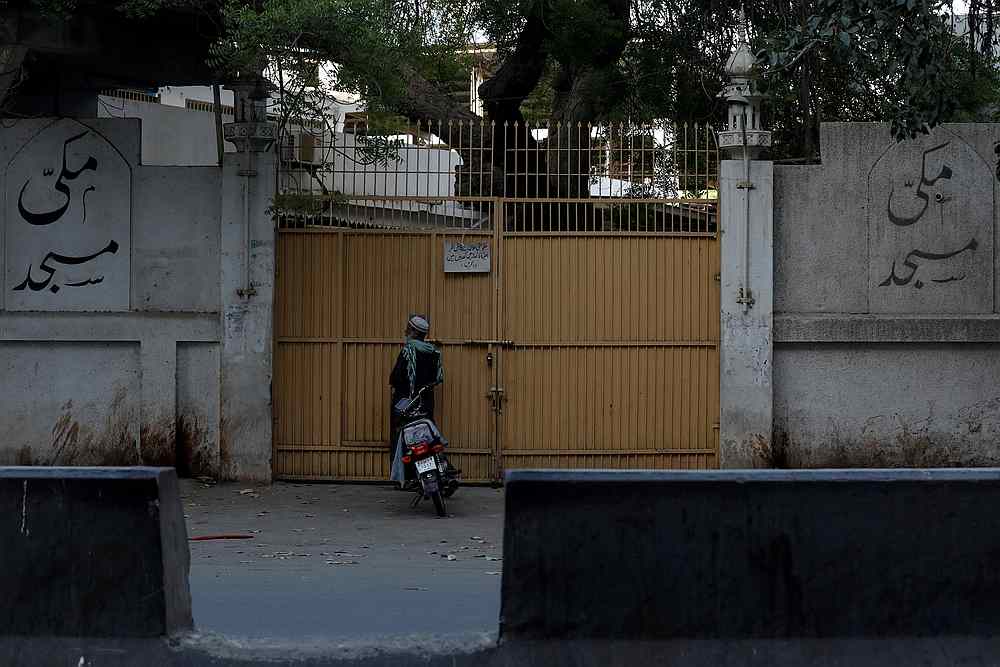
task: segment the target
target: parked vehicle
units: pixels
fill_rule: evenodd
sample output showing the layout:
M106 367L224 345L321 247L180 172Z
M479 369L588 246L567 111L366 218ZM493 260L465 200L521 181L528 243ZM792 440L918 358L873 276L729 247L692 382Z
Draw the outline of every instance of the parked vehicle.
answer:
M402 402L399 410L402 460L408 474L412 469L413 477L403 488L412 488L416 496L411 506L416 507L423 499L431 498L438 516L446 517L446 499L451 497L458 489L460 472L450 465L445 454L446 442L436 425L423 408L422 398L427 386L418 392L416 396L407 403Z

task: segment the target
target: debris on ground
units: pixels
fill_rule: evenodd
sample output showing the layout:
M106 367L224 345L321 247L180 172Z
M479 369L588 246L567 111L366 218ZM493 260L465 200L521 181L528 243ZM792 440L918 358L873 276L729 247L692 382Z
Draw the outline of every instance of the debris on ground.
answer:
M248 534L218 534L214 535L194 536L189 538L189 541L202 541L227 540L254 539L254 535Z
M408 504L379 488L356 486L329 488L305 485L298 487L279 482L267 488L252 482L230 484L220 481L215 489L203 488L193 479L181 480L186 492L183 510L187 515L188 536L202 539L241 534L244 542L191 540L193 588L198 585L202 595L220 580L240 578L239 585L257 587L264 596L291 582L302 582L310 589L351 592L372 588L402 604L407 592L439 594L442 586L462 598L493 601L498 591L503 568L499 511L491 508L488 519L472 502L483 493L474 488L455 502L456 510L466 505L470 512L449 523L431 523L431 512L415 512L404 508ZM247 611L247 613L285 613L275 609ZM400 576L384 576L388 570ZM227 605L238 599L227 597ZM411 603L424 598L410 598Z
M288 551L290 552L276 552L269 554L260 554L259 557L262 558L282 560L295 557L309 557L312 555L308 553L297 553Z

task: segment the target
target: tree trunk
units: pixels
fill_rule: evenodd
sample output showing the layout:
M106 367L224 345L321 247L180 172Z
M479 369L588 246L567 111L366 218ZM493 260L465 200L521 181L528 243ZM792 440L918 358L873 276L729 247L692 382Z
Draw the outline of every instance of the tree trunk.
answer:
M8 44L0 46L0 109L5 108L8 98L21 81L23 74L23 65L27 51L26 47Z
M514 51L504 62L494 75L480 86L479 93L484 102L487 116L499 125L503 123L525 122L520 108L524 101L536 88L545 70L547 55L545 42L548 32L540 14L541 7L543 3L540 1L535 3L518 38L517 45Z
M409 82L404 96L392 104L393 109L413 120L456 120L471 123L472 132L463 133L461 145L453 146L463 157L462 173L473 175L459 178L459 195L484 195L516 197L556 196L580 198L590 197L591 140L589 123L605 119L610 105L619 99L624 89L616 66L629 40L629 0L606 0L610 20L622 22L621 38L610 44L605 44L589 63L563 63L557 83L549 137L538 143L525 126L521 106L538 85L544 73L550 54L547 44L553 38L552 27L541 15L547 6L545 0L536 0L529 10L514 49L491 78L482 84L479 90L490 124L479 124L480 119L414 71L404 72ZM492 173L487 183L475 175Z

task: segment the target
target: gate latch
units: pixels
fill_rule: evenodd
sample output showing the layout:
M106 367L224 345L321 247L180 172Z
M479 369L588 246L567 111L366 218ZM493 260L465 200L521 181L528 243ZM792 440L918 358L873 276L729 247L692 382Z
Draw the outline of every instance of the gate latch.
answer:
M492 410L498 415L502 414L504 395L504 389L497 386L491 387L486 396L491 400Z
M510 348L514 346L514 342L510 340L476 339L474 340L468 340L462 341L462 344L467 345L475 345L490 346L490 345L502 348Z

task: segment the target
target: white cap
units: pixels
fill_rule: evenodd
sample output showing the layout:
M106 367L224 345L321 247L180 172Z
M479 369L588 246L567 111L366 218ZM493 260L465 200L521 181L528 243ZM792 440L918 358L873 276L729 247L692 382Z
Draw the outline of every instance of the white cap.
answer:
M430 324L423 316L417 315L412 315L408 321L408 324L411 328L420 333L425 334L429 333L430 328Z

